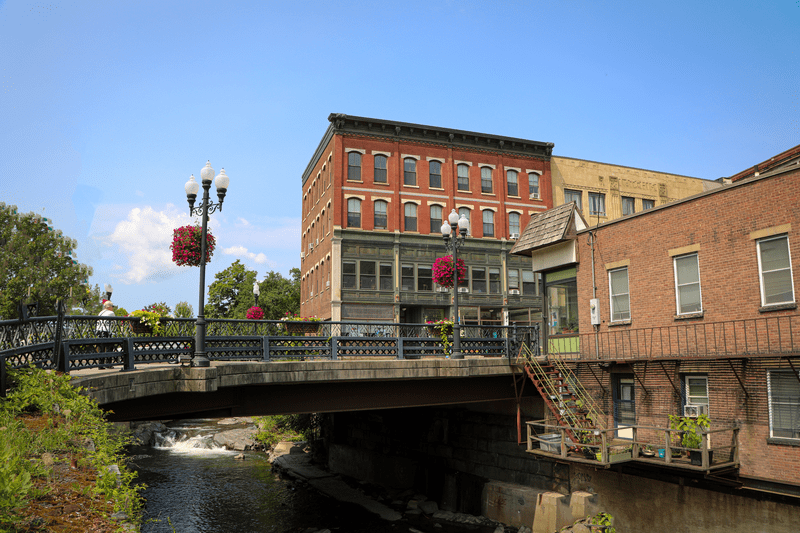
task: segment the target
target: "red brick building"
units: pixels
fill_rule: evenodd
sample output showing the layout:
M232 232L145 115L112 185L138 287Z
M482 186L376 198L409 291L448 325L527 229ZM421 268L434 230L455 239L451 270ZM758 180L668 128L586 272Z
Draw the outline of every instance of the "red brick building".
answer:
M301 315L336 320L372 320L416 323L451 316L452 292L438 288L431 280L431 266L437 257L447 255L439 227L453 208L470 220L469 238L458 254L467 264L469 281L460 291L460 314L464 323L487 324L529 323L539 321L541 305L538 285L528 262L507 253L531 216L553 207L549 161L554 144L451 129L337 114L331 114L329 126L303 175L301 273Z
M800 498L800 315L797 310L798 278L795 269L800 263L800 154L795 150L766 172L735 180L730 185L589 228L562 206L561 219L545 214L530 223L512 252L532 256L534 269L544 275L544 313L548 320L543 348L550 356L567 360L582 384L606 412L608 427L648 426L669 427L669 415L690 416L706 412L714 428L738 427L738 468L723 474L725 485ZM557 324L572 317L578 324L577 331L561 331ZM720 446L723 438L712 434L710 446ZM543 219L547 219L549 232L543 232Z

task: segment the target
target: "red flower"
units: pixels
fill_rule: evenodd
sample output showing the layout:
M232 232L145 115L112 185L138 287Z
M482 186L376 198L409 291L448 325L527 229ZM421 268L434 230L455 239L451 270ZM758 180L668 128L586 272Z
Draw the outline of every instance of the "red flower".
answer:
M458 259L454 268L452 254L447 256L438 258L434 262L432 269L432 277L434 282L443 287L452 288L454 284L454 274L457 269L459 283L466 281L466 268L462 259Z
M202 229L198 226L187 225L173 230L173 240L170 248L173 253L172 260L179 266L200 266L201 244L201 239ZM215 248L215 238L208 229L207 233L206 246L206 254L205 263L209 262Z

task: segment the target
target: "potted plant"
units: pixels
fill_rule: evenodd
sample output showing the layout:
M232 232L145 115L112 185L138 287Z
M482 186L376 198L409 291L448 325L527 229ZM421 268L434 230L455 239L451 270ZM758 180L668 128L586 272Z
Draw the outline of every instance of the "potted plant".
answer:
M701 451L698 451L702 442L701 434L710 427L710 421L707 415L701 414L696 417L683 417L675 415L670 415L670 428L678 430L682 432L681 441L682 446L689 449L690 460L692 465L702 465ZM712 459L712 452L709 450L709 463Z
M295 313L287 312L281 320L285 328L290 335L296 335L315 334L318 332L320 324L319 323L321 319L315 316L309 317L301 317Z
M444 257L437 258L434 262L432 268L432 275L433 281L442 287L448 288L452 288L454 284L454 280L456 271L458 276L458 283L466 281L466 267L462 259L458 259L454 266L452 254Z
M202 228L194 225L188 225L177 228L173 230L173 240L170 246L173 254L172 259L178 266L200 266ZM215 248L215 239L209 228L206 233L206 252L205 263L209 262Z
M154 303L140 310L134 311L127 316L138 319L131 322L131 327L136 334L158 336L163 335L165 330L162 318L169 317L170 309L163 303Z

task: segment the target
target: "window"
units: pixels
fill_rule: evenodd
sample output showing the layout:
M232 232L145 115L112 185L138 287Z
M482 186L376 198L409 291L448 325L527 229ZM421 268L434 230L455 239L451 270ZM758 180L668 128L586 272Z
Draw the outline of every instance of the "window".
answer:
M459 164L457 168L457 189L460 191L469 191L469 166L465 164Z
M788 236L783 236L759 240L757 243L761 293L763 306L794 302L793 279L789 250Z
M528 173L529 183L529 199L540 199L539 186L539 174L534 172Z
M380 290L393 290L394 286L392 275L393 275L393 268L391 263L381 263L379 268L380 280Z
M416 186L417 182L416 177L416 159L408 157L404 159L404 185Z
M769 403L770 437L800 439L800 384L797 373L793 371L769 371L767 377L768 381Z
M458 208L459 218L463 215L469 222L470 220L470 209L465 207ZM468 224L467 229L467 235L471 235L471 224Z
M401 290L406 291L413 291L415 286L414 265L401 265Z
M442 188L441 173L441 163L437 161L430 161L429 166L429 184L430 188Z
M363 290L376 290L376 266L374 261L360 261L360 281L359 288Z
M494 237L494 212L490 210L483 210L483 236L488 237Z
M486 272L486 268L478 268L472 267L472 291L479 294L488 292L487 291Z
M417 231L417 205L409 202L404 204L404 229L407 231Z
M581 191L565 189L564 191L565 203L575 202L578 210L582 210L582 200L581 202L582 193Z
M500 268L489 268L489 292L493 294L500 294Z
M348 153L348 180L355 181L361 181L361 153L353 151Z
M509 290L519 290L519 270L515 269L508 269L509 283Z
M342 289L356 289L356 263L351 261L343 261L342 266Z
M387 229L387 201L379 200L374 203L374 229Z
M417 291L433 291L432 268L429 266L418 266L417 271Z
M653 208L655 205L655 201L650 199L642 199L642 208L643 210L647 210Z
M468 288L469 284L470 274L469 275L470 269L466 267L464 277L458 281L458 287L461 288Z
M696 253L674 258L674 265L676 285L677 310L679 315L684 314L702 312L698 256Z
M508 216L509 222L509 235L515 235L513 234L519 235L520 231L520 215L514 212L510 212Z
M618 321L630 320L630 308L628 278L628 269L626 267L609 271L610 304L611 312L611 322Z
M528 295L534 295L536 291L535 275L533 271L527 270L522 270L522 276L523 294Z
M623 216L635 213L635 200L633 197L629 197L623 196L622 199L622 212Z
M508 196L519 196L518 192L518 175L517 171L513 170L507 170L507 182Z
M379 154L374 156L374 182L379 183L387 183L387 157Z
M605 196L603 193L589 192L590 214L595 215L605 215Z
M481 192L486 193L493 193L492 178L492 167L481 167Z
M708 406L709 402L708 391L708 380L707 376L688 375L684 377L685 387L685 395L686 405L705 406L705 414L708 414Z
M441 234L442 218L442 207L438 205L430 205L430 234Z
M348 212L347 217L347 223L348 227L357 228L361 228L361 200L357 198L349 198L347 204L347 208Z

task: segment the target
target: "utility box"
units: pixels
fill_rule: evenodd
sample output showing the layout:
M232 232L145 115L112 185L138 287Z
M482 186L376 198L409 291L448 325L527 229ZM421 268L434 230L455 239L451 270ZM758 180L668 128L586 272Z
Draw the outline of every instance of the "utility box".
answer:
M590 317L592 325L600 325L601 323L600 319L599 304L599 299L595 298L590 299Z

